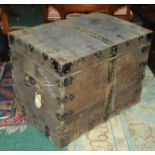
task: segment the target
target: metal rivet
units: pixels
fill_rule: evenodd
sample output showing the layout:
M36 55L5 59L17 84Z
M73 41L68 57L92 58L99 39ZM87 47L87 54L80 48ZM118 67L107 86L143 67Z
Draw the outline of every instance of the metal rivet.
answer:
M142 36L137 39L141 42L143 40L143 36Z
M110 56L113 57L117 55L117 46L113 46L111 49Z
M125 43L127 47L130 45L130 42L128 41L126 42Z
M46 61L48 58L48 57L44 52L42 55L44 60Z
M102 54L102 51L97 51L99 52L95 53L95 57L100 58Z
M29 48L32 53L34 49L34 47L33 46L29 44Z

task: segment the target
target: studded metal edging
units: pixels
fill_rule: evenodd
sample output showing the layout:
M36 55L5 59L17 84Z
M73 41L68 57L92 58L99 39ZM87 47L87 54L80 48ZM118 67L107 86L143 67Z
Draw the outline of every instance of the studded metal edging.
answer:
M66 104L68 100L69 101L73 101L75 97L75 95L73 94L69 94L69 95L62 98L58 97L57 98L57 102L59 105L64 104Z
M71 119L74 112L75 111L71 110L62 114L58 113L57 112L56 116L59 121L63 121L67 119Z

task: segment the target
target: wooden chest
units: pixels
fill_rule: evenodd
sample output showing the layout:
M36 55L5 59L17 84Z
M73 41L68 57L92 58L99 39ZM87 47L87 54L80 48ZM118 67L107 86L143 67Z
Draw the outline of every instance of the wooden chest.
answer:
M136 25L111 16L99 13L93 13L79 17L38 26L17 31L11 32L9 36L9 40L12 54L13 72L13 77L15 81L15 91L17 99L25 110L28 117L39 128L48 136L52 137L53 141L60 146L64 146L85 132L90 130L95 126L105 121L111 116L118 113L123 109L138 102L140 98L142 83L144 76L144 70L147 60L149 51L151 31Z

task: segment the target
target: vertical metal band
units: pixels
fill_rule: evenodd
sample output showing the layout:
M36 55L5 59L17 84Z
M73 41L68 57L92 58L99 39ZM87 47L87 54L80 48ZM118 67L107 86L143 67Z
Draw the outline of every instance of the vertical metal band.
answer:
M116 58L109 61L108 70L108 84L112 82L114 79L115 78L114 75L115 71L114 73L116 66L116 59Z
M114 88L116 76L116 69L117 53L117 47L115 46L113 47L112 48L110 54L111 59L109 60L108 69L107 81L107 85L105 97L104 108L103 120L107 120L111 111L113 110L114 104L114 96L113 91L114 93Z

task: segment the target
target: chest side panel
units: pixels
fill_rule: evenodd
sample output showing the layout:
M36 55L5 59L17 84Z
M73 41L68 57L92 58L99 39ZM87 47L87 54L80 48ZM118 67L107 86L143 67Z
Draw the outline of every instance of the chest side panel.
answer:
M144 77L145 73L145 66L147 63L149 48L150 44L144 46L139 49L136 49L132 51L125 56L122 56L118 58L117 63L116 73L115 92L115 110L123 109L123 107L127 107L135 103L139 102L140 98L140 95L142 87L142 81Z
M51 133L54 134L57 127L62 125L58 119L57 119L56 115L57 111L62 111L60 105L56 104L57 102L57 96L59 95L63 95L64 91L55 87L56 84L50 80L49 84L48 81L49 75L51 79L52 79L50 75L45 70L42 70L44 74L45 75L39 75L35 65L29 58L25 57L17 52L13 50L12 57L12 61L14 65L13 74L13 78L15 82L15 86L14 84L16 96L19 102L25 107L26 111L31 118L31 120L37 123L41 124L41 126L44 126L44 130L45 130L45 126L47 126L51 129ZM40 98L39 103L35 101L40 95Z

